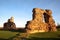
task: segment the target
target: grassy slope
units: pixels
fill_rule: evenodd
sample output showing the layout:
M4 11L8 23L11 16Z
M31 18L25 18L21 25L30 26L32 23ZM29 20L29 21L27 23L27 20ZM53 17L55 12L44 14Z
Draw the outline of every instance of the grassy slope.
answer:
M0 31L0 39L8 39L12 37L17 36L15 35L19 33L18 32L14 32L8 31Z
M60 27L57 32L49 32L37 33L29 34L28 39L29 40L60 40Z
M56 32L51 32L39 33L30 34L29 36L30 38L33 37L44 38L60 38L60 31Z
M60 38L60 28L59 31L56 32L33 33L33 34L29 34L27 39L36 40L41 38ZM15 34L22 34L18 32L12 32L12 31L2 31L0 30L0 39L10 39L10 38L13 38L17 36L20 36ZM26 35L24 34L24 35ZM22 36L23 36L23 35Z

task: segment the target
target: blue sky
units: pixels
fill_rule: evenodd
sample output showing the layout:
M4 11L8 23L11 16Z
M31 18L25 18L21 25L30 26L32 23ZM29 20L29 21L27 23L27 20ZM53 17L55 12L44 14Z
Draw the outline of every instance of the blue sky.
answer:
M3 26L3 23L7 22L8 19L12 16L14 16L16 25L18 27L25 27L26 22L32 19L32 9L35 8L49 9L51 9L53 13L54 14L52 14L54 19L56 23L60 23L60 0L0 0L0 26Z

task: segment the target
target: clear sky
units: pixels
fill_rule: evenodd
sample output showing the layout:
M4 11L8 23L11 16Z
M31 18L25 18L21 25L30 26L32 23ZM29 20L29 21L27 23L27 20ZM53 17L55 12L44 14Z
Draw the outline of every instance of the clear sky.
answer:
M8 19L12 16L14 16L16 25L18 27L25 27L26 22L32 19L32 9L35 8L49 9L51 9L53 13L54 14L52 14L54 19L56 23L60 23L60 0L0 0L0 26L3 26L3 23L7 22Z

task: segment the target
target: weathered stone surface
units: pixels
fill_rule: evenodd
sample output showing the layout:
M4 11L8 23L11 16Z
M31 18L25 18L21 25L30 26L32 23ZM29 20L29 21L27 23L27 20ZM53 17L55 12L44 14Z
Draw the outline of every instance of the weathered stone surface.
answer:
M33 32L31 33L38 32L45 32L52 31L56 31L56 26L51 14L53 13L49 10L45 10L37 8L34 8L32 12L33 12L33 17L31 21L27 21L26 28L24 28L28 31L26 32ZM51 30L50 31L50 29L51 29Z
M45 15L46 13L45 22L49 25L50 31L56 31L56 27L55 22L52 16L52 11L50 10L44 10L46 11Z
M15 25L13 17L12 16L9 20L8 18L8 22L4 23L3 27L4 25L4 29L9 30L11 30L16 29L16 25Z

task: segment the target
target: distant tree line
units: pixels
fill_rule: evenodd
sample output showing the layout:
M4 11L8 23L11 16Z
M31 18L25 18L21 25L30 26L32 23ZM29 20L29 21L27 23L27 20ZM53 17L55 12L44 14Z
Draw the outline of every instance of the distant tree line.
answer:
M57 28L60 28L60 24L57 24Z

